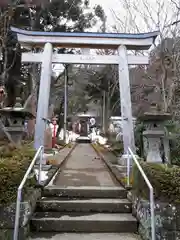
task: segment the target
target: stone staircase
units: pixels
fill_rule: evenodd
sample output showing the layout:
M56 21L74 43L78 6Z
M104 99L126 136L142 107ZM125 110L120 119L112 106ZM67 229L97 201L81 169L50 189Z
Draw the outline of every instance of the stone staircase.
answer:
M50 186L45 188L42 199L38 202L36 211L31 221L31 229L35 236L38 233L52 232L59 233L109 233L137 233L137 221L132 215L131 203L127 199L127 191L121 187L66 187ZM138 238L130 238L134 240Z
M91 143L91 139L89 137L85 136L81 136L77 138L76 141L78 143Z

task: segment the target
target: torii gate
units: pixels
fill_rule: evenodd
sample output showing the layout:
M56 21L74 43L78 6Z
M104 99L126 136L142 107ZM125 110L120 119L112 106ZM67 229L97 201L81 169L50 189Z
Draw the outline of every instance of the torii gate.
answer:
M17 34L17 38L22 47L29 49L33 47L40 47L44 48L43 53L34 53L30 52L22 54L22 62L42 63L41 68L40 86L36 121L35 134L35 148L37 149L42 145L44 145L45 123L42 118L47 118L48 114L50 87L52 68L52 64L68 63L75 64L117 64L119 67L119 84L120 94L121 112L123 132L124 153L126 153L129 146L133 150L135 150L134 135L132 112L130 86L128 65L147 65L149 62L147 56L137 56L127 55L127 50L148 50L151 46L160 32L156 32L137 34L105 33L81 33L47 32L29 31L11 27L12 31ZM117 49L119 55L90 55L84 54L80 55L72 54L53 54L53 47L71 48L108 49Z

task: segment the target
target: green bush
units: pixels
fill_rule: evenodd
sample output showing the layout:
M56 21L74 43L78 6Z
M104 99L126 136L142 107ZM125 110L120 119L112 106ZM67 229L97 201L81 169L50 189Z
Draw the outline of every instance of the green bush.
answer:
M172 164L180 166L180 136L174 136L170 141L170 152L171 162Z
M159 164L151 163L141 162L141 165L144 170L154 189L154 192L155 200L158 200L166 202L180 202L180 168L178 167L172 166L168 166L163 164ZM142 176L136 166L133 169L133 191L134 189L136 195L142 197L146 199L149 199L149 189Z
M167 121L166 126L167 131L169 132L171 137L170 142L170 149L171 159L171 163L175 165L179 165L180 167L180 123L178 121L170 120L172 121Z
M8 146L9 147L4 147L2 151L0 153L0 205L4 205L12 202L16 200L17 189L22 180L24 175L28 168L35 154L35 153L34 149L30 148L32 147L27 145L17 149L13 149L12 147ZM34 184L35 179L33 178L30 180L28 180L26 186L25 185L24 195L28 193L28 191Z

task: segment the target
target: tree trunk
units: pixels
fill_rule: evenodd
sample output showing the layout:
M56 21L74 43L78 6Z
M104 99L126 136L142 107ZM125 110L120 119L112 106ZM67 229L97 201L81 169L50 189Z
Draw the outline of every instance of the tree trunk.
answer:
M108 132L109 120L109 114L110 100L108 96L108 92L106 92L105 97L105 103L106 101L105 108L105 134L109 133Z
M109 126L110 112L110 104L111 100L110 91L110 82L108 79L107 86L107 90L105 96L106 101L105 108L105 132L107 135Z
M37 65L33 65L32 70L31 76L32 82L32 90L30 95L24 105L25 108L29 109L32 114L36 117L37 106L38 90L38 83L39 77L37 73ZM35 125L36 119L31 119L33 120L29 120L28 123L27 127L28 129L28 134L31 139L34 135Z
M57 132L56 137L58 137L61 129L63 126L63 116L61 115L63 108L64 100L64 96L63 99L61 101L59 109L58 118L58 124L59 126Z
M36 119L31 119L33 120L29 120L27 126L29 138L32 138L34 135L35 125ZM30 105L30 109L29 109L31 113L35 116L36 116L36 109L37 101L36 97L37 99L36 95L33 95L31 98L29 105Z

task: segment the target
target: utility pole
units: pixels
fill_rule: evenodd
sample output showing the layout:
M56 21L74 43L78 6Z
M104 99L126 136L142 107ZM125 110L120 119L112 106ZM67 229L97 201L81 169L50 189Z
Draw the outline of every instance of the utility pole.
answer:
M106 131L106 92L107 91L103 90L103 99L102 114L102 125L103 133L107 132ZM103 21L102 32L104 32L105 34L106 30L106 22L107 18L105 15Z
M106 130L105 127L105 119L106 113L105 115L106 103L106 93L104 89L103 92L103 99L102 112L102 122L103 128L103 132L104 134Z
M64 141L66 144L66 138L67 122L67 103L68 87L68 65L65 65L65 69L64 82L64 134L63 139L64 137Z

